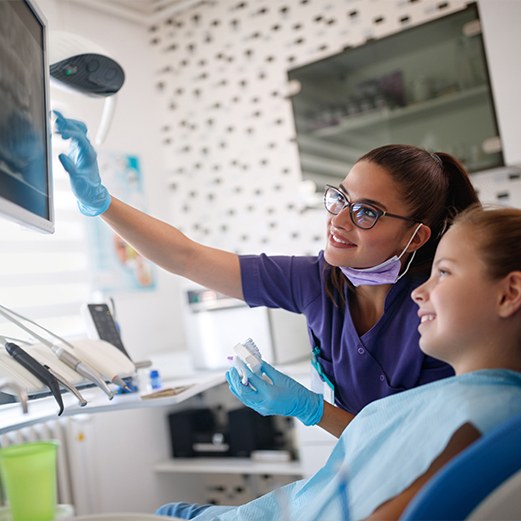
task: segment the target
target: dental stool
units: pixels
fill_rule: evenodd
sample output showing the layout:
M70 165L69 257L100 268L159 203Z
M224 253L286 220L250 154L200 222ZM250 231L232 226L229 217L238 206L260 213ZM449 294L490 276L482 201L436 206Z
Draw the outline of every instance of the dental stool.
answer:
M521 520L521 414L509 420L484 436L455 458L434 476L430 481L411 502L402 515L399 521L437 521L448 520L455 521L468 519L475 520Z

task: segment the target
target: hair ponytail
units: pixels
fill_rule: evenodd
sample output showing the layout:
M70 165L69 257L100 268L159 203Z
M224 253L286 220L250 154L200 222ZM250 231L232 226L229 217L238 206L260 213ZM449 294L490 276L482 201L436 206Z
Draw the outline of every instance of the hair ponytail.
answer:
M456 216L468 207L479 204L479 198L462 163L450 154L439 152L434 154L440 160L439 167L444 180L445 188L438 196L438 204L432 204L430 211L415 213L418 217L423 213L423 220L431 227L431 239L417 252L414 265L417 271L429 271L439 241ZM424 180L428 186L431 180L428 178ZM427 202L422 206L427 207Z
M471 182L468 174L461 162L449 154L440 152L436 154L440 159L444 170L447 174L448 182L448 187L446 203L446 207L451 216L448 216L451 220L462 211L471 206L479 203L479 199Z

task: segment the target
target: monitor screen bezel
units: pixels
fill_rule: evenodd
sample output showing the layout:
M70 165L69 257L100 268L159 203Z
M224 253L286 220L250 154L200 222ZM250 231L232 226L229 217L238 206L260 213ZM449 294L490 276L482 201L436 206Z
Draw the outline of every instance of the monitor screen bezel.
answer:
M46 159L48 210L48 217L43 217L32 212L16 204L0 195L0 215L28 227L42 232L53 233L55 229L54 210L54 203L52 166L51 143L50 106L50 91L49 74L48 51L48 31L47 20L40 9L33 0L18 0L26 5L40 25L42 29L43 76L45 113L48 116L45 118L46 146Z

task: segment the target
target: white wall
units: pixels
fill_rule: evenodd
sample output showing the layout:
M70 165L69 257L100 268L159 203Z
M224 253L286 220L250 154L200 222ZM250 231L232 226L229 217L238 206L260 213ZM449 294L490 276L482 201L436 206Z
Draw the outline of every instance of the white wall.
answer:
M521 2L517 0L479 0L479 9L483 27L484 37L493 89L498 115L498 122L503 144L505 162L510 165L521 165L521 133L520 129L521 113L521 98L520 93L521 67L518 55L521 44Z
M144 180L145 194L149 213L163 219L169 214L168 202L164 196L164 178L159 136L159 108L156 102L157 97L153 88L154 62L151 50L146 44L147 34L145 27L88 9L74 3L55 0L40 0L38 4L47 18L50 30L68 31L87 38L103 48L122 65L126 76L125 83L118 95L116 112L111 129L106 140L98 149L133 154L139 157ZM155 273L157 280L157 289L148 291L121 293L114 294L124 342L131 356L136 360L147 359L147 354L184 348L184 339L182 325L179 318L178 278L157 269ZM85 121L89 128L89 135L94 136L99 123L104 101L98 98L90 98L74 93L67 93L53 87L51 94L51 104L64 111L64 115Z

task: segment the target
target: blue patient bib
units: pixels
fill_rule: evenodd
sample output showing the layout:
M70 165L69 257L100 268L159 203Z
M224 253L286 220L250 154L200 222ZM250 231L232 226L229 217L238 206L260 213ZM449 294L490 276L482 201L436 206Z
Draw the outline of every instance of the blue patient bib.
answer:
M248 503L223 513L209 509L196 517L197 521L222 520L234 520L247 521L271 519L286 519L306 521L350 519L355 521L366 518L381 504L402 492L427 470L435 459L444 449L455 432L466 423L472 423L483 435L521 411L521 373L507 370L482 370L442 380L375 401L364 408L346 428L325 465L310 478L292 483Z

